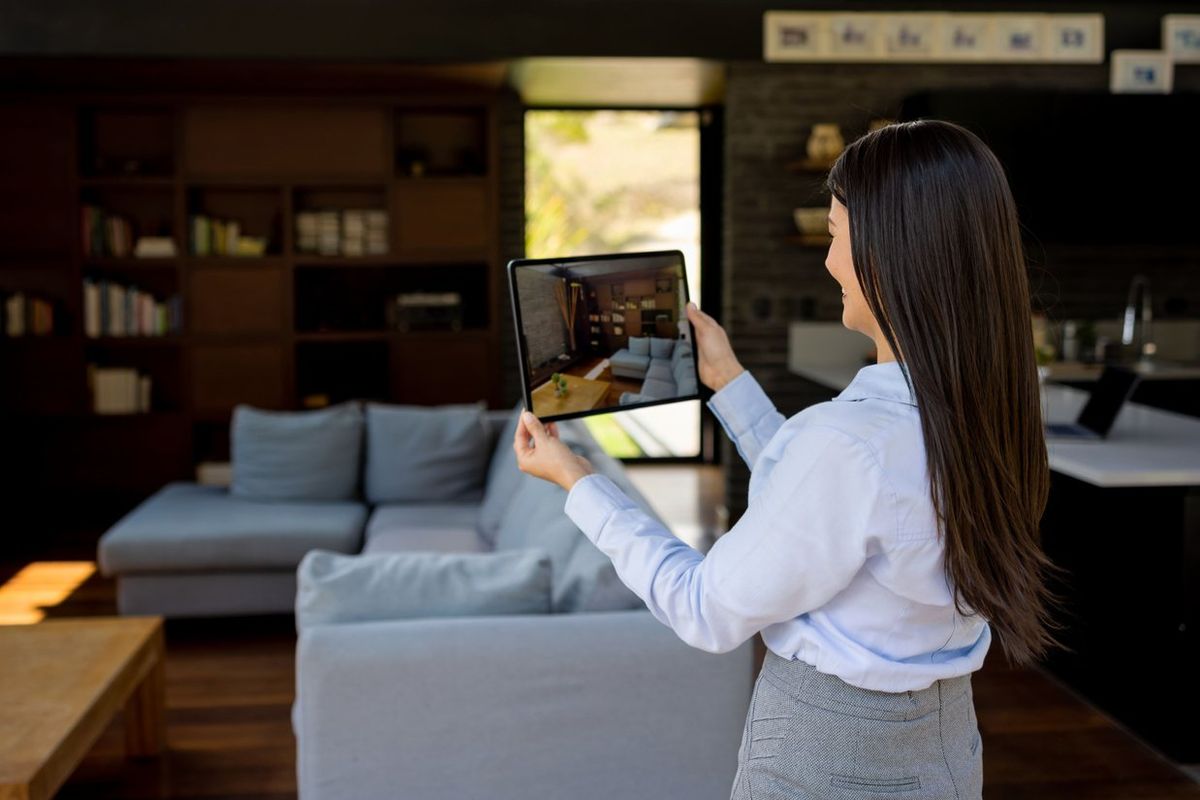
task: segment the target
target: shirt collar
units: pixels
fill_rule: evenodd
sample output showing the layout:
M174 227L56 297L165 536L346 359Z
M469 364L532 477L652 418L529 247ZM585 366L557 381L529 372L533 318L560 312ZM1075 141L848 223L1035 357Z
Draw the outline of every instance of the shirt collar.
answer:
M906 382L908 368L895 360L862 366L847 387L833 399L849 401L872 398L904 403L915 407L917 403Z

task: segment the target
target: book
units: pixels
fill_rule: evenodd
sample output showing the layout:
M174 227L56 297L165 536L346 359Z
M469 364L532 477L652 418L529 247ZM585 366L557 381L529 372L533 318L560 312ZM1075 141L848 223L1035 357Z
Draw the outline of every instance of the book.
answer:
M144 236L138 238L137 242L133 249L133 255L138 258L171 258L177 256L177 251L174 240L170 237L158 236Z
M124 367L105 367L91 366L90 371L93 394L93 410L99 414L112 414L133 413L139 410L141 395L139 376L136 369Z
M85 279L83 283L84 299L84 332L87 337L95 338L101 335L100 303L100 291L99 286L94 280Z

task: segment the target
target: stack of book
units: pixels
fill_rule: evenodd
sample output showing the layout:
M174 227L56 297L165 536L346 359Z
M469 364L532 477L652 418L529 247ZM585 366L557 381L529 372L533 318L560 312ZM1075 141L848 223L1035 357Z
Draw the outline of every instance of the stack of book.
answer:
M130 367L102 367L95 364L88 364L88 384L91 390L93 411L98 414L124 414L149 412L151 405L151 378Z
M51 301L43 298L27 295L22 291L0 295L4 300L0 305L0 329L6 337L19 337L29 335L50 335L54 333L55 304Z
M261 256L265 254L267 242L265 237L251 236L242 233L240 221L219 219L200 214L189 216L190 236L190 254L198 256Z
M340 255L353 257L357 256L386 254L388 250L388 223L386 211L381 209L345 209L341 210L303 211L296 213L296 250L300 253L330 256Z
M88 257L129 257L133 251L133 229L128 219L119 215L106 213L103 209L86 203L82 208L82 238L84 255Z
M164 301L159 301L150 293L135 286L127 286L104 279L84 279L84 332L87 337L112 336L156 336L178 333L181 328L181 297L177 294Z

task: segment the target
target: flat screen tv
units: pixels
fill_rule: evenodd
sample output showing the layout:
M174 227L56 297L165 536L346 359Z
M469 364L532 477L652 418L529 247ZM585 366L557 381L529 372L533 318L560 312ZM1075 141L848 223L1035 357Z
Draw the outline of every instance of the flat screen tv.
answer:
M1025 233L1041 243L1171 245L1200 243L1200 137L1194 128L1200 117L1200 94L1147 95L979 89L927 91L905 98L899 119L937 118L959 123L976 133L991 147L1005 167Z

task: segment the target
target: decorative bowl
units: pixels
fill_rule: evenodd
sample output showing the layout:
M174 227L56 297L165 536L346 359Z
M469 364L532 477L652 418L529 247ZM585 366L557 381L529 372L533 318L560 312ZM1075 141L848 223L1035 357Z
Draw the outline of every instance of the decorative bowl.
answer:
M826 234L827 228L828 207L805 207L793 209L794 222L798 230L804 234Z

